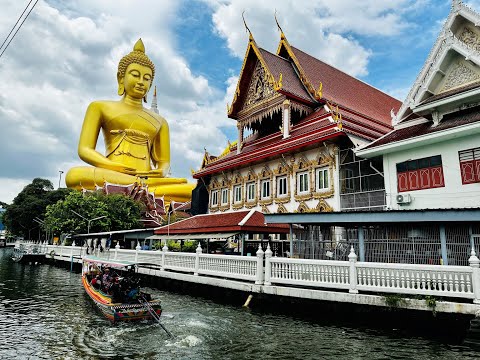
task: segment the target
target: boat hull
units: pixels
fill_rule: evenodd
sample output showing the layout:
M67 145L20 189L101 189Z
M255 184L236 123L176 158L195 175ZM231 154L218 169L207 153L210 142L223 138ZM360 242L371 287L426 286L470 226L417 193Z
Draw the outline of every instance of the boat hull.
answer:
M106 318L113 322L122 321L135 321L152 319L152 316L144 305L140 303L134 303L130 304L124 303L111 303L111 297L94 288L88 281L84 274L81 279L86 292ZM162 311L160 301L158 300L153 300L148 303L155 313L160 316Z

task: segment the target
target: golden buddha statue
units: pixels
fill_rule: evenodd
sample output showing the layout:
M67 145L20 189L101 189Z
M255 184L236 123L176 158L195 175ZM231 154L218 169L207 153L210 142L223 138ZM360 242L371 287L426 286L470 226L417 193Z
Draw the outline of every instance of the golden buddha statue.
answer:
M183 202L191 200L191 192L195 185L187 183L186 179L165 177L170 169L170 147L169 128L165 119L153 111L143 107L142 100L146 101L146 96L151 86L155 72L154 63L146 56L143 42L139 39L131 52L120 60L117 73L118 93L122 98L118 101L96 101L91 103L86 112L78 146L78 154L81 159L92 166L75 167L70 169L66 176L66 183L69 188L94 190L97 186L103 186L105 182L121 185L128 185L136 182L145 184L158 197L165 196L166 203L172 200ZM105 156L95 150L100 130L102 130L105 142L106 152Z

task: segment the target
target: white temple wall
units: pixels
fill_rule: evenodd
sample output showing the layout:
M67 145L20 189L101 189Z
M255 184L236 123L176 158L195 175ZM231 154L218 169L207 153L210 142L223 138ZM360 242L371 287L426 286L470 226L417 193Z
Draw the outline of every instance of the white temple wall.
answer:
M318 148L282 156L278 158L242 168L213 175L209 187L209 213L236 211L255 209L264 213L299 212L323 212L338 211L340 207L338 188L339 190L338 150L335 145L324 146L323 142ZM254 197L252 193L252 183L255 188ZM241 188L241 200L238 194ZM264 185L267 181L270 185ZM264 188L269 187L269 191ZM266 196L268 192L271 196Z
M412 148L384 155L383 157L385 173L385 184L388 209L411 210L424 209L461 208L480 207L480 183L463 184L459 156L459 151L477 148L480 148L480 134L474 134L469 136L461 137L450 140ZM397 167L396 165L406 161L432 157L437 155L441 155L443 177L444 185L439 187L414 190L399 191ZM397 195L407 195L411 200L403 204L397 203Z

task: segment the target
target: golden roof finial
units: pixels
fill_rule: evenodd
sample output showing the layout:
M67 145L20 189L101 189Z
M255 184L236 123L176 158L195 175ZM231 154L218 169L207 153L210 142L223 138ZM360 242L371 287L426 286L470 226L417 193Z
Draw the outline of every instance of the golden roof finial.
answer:
M285 39L285 36L283 31L278 21L276 14L277 14L277 10L275 9L274 17L279 31L280 31L281 35L281 39Z
M252 33L249 28L244 17L245 9L242 13L242 18L247 32L248 30L249 36L249 40L253 40L253 36Z
M157 88L155 85L154 90L154 95L156 98L157 94Z

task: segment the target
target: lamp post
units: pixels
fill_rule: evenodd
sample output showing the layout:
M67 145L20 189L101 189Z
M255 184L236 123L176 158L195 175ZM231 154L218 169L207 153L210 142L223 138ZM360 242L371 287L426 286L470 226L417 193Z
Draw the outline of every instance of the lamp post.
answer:
M58 188L60 188L62 175L64 172L65 171L59 170L59 179Z
M107 217L106 215L98 217L92 219L88 219L82 215L77 212L73 210L70 210L74 213L85 220L86 222L87 220L87 232L89 235L90 231L90 224L92 221L99 220L99 219Z

